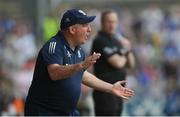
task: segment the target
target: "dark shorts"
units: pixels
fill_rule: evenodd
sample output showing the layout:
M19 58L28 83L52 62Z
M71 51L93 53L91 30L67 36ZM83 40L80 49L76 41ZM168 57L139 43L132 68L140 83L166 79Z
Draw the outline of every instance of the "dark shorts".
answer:
M121 115L123 107L123 103L122 99L111 94L106 93L97 91L94 91L93 94L94 101L95 111L96 116L117 116Z
M26 101L25 106L25 111L24 115L27 116L78 116L80 115L78 111L76 110L75 110L72 112L68 113L59 111L57 112L58 111L53 111L42 106L35 104L31 102Z

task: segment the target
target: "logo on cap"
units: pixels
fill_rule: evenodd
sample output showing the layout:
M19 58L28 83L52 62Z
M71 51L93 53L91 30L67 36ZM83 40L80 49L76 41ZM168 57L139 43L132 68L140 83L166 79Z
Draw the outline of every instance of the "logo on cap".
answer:
M65 22L70 22L70 20L71 19L67 18L66 17Z
M78 10L78 12L84 15L86 15L86 13L84 11L80 10Z

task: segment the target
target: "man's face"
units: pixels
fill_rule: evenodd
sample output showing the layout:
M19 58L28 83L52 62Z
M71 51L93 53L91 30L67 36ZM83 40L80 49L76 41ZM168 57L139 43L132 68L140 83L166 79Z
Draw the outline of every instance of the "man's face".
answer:
M118 24L118 18L117 14L112 12L113 13L110 13L106 15L103 24L102 22L102 27L105 32L112 34L115 32Z
M75 27L76 28L75 31L76 31L74 37L76 38L74 38L77 43L77 45L79 45L83 44L88 40L91 30L90 24L76 24Z

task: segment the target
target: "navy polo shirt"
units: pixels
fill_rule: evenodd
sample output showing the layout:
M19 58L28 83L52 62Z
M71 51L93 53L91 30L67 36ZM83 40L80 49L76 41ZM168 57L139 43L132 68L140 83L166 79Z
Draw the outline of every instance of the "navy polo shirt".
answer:
M82 76L84 71L82 70L79 71L73 75L66 79L53 81L50 77L48 73L47 66L51 64L57 64L64 65L75 64L81 62L85 59L85 55L83 50L79 47L78 47L73 51L69 46L69 45L61 32L59 32L46 43L39 52L36 64L32 83L30 88L26 102L27 103L36 105L40 106L40 107L57 114L62 115L62 113L66 113L67 114L73 112L76 107L80 94L81 90L81 86Z

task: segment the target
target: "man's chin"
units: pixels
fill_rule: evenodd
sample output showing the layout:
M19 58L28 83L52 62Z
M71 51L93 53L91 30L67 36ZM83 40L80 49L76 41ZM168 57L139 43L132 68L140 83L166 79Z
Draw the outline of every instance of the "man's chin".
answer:
M88 40L89 39L86 39L82 41L81 44L85 44Z

